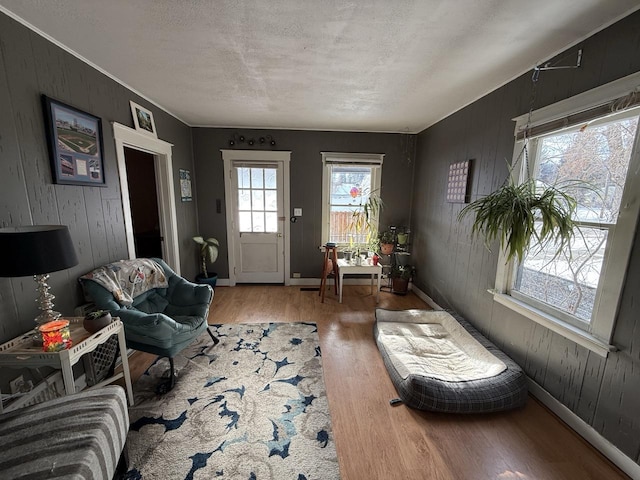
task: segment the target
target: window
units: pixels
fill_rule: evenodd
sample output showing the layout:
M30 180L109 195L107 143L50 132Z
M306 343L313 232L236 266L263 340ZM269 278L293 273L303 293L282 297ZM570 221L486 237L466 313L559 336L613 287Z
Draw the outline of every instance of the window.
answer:
M239 232L278 232L277 201L277 167L254 167L236 166L238 190L238 210Z
M371 193L380 193L381 171L384 154L323 153L323 195L322 244L329 242L344 245L351 243L366 243L366 238L355 238L348 229L352 214L360 205L366 203ZM378 219L374 218L373 223L377 228Z
M523 165L521 179L531 173L538 181L553 185L563 185L579 204L574 220L579 227L571 244L557 256L555 245L533 246L520 264L516 261L503 267L505 257L500 257L496 285L496 300L605 356L614 324L638 215L636 193L640 187L637 176L627 174L640 166L638 146L640 103L637 93L629 94L640 82L638 74L534 112L528 132L530 139L524 139L528 114L516 119L516 145L514 151L514 163L527 143L528 165ZM579 180L582 184L572 186L566 181Z

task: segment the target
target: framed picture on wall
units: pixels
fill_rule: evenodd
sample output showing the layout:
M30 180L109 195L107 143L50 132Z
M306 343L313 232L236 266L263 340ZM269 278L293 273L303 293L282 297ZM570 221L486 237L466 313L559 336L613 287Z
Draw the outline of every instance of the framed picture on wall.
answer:
M71 185L106 186L103 159L104 160L101 120L100 118L43 95L42 97L47 137L51 164L53 183Z
M189 170L179 169L180 182L181 198L181 202L188 202L192 201L191 175Z
M157 139L157 134L153 115L151 111L132 101L130 101L130 105L134 122L135 129L140 132L153 137Z
M470 170L472 159L450 164L449 171L447 189L447 201L453 203L469 203L469 188Z

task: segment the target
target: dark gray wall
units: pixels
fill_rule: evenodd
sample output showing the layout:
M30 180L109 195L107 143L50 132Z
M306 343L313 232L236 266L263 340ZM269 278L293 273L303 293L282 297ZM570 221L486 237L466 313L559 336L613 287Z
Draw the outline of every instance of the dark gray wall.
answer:
M111 123L116 122L133 127L129 99L141 104L153 111L159 137L173 144L173 164L182 270L185 275L193 276L198 269L191 238L197 229L195 202L180 203L178 168L192 169L191 131L189 127L147 102L130 91L3 14L0 14L0 163L2 170L0 177L0 225L5 226L40 224L63 224L69 226L80 264L74 268L52 274L50 281L57 309L64 315L71 315L75 306L84 303L77 282L77 277L100 265L127 257L122 204ZM42 93L102 118L107 188L56 185L52 182L40 96ZM35 284L31 278L0 279L0 342L4 342L32 328L37 309L35 303ZM3 371L0 378L12 378L12 373Z
M322 161L320 151L332 152L385 153L382 171L381 194L384 204L381 216L381 226L396 225L408 225L410 214L411 193L414 163L414 151L415 135L306 131L276 130L250 130L195 128L193 134L199 222L202 235L216 237L221 243L220 257L213 268L221 278L228 278L225 202L224 195L223 163L220 150L230 148L229 141L235 133L250 138L271 135L277 142L275 149L291 151L290 175L291 179L290 206L303 208L303 217L291 225L291 272L299 272L303 278L318 278L321 273L322 256L318 249L323 242L321 236ZM221 200L221 213L216 213L216 198ZM246 143L237 148L249 148ZM291 217L293 210L286 214Z
M636 234L635 241L614 335L614 342L621 350L608 356L607 360L494 302L487 289L494 287L497 260L497 245L490 252L485 249L481 240L470 241L471 216L461 225L455 218L463 205L446 203L445 193L449 163L474 158L472 199L488 194L502 185L507 175L506 161L511 161L514 142L512 118L528 111L531 91L531 74L526 74L422 132L418 138L412 215L414 254L418 270L416 285L442 306L457 310L524 367L528 375L637 463L640 453L640 318L637 313L638 293L640 289L640 234ZM640 11L628 17L585 41L581 69L543 72L540 77L534 109L542 107L640 70ZM576 47L558 56L567 64L575 60Z

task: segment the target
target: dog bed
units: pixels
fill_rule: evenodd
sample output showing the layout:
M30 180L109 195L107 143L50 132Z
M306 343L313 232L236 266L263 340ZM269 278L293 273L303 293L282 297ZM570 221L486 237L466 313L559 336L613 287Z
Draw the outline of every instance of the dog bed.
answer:
M395 311L377 308L374 335L386 367L402 401L410 407L425 410L454 413L484 413L502 411L523 406L527 399L527 386L525 374L517 364L479 333L476 329L457 314L443 311L411 310Z

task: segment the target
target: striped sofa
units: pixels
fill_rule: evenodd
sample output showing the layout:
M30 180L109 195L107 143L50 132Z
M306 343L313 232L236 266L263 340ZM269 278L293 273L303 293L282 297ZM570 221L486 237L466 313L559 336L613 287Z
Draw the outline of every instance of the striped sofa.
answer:
M15 479L77 479L108 480L114 477L119 461L124 462L123 452L129 423L125 393L120 386L109 386L59 398L11 412L0 416L0 478Z

